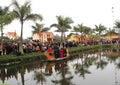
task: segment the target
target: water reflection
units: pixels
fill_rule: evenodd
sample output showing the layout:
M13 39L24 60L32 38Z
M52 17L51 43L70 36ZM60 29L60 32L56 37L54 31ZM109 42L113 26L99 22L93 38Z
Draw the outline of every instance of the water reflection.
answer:
M47 76L42 70L42 69L39 71L35 71L34 74L34 80L37 80L37 83L41 83L41 85L44 85L44 82L46 82L46 80L45 76Z
M119 73L120 67L120 49L117 49L113 48L115 49L106 50L100 49L96 51L91 50L83 53L76 53L76 57L75 55L73 59L73 57L69 60L60 61L56 62L43 62L39 60L39 61L30 62L13 64L5 64L7 65L1 64L0 67L0 79L2 82L3 83L8 83L12 85L38 85L36 84L43 85L83 85L89 85L87 84L95 85L99 84L108 85L119 85L120 83L120 81L118 81L120 77L120 71ZM109 82L104 82L105 80L109 80ZM95 80L92 80L93 79Z
M61 85L73 85L71 81L71 80L73 77L71 74L71 72L68 67L67 65L67 61L60 61L62 62L56 63L55 68L55 72L57 72L57 75L60 76L60 79L51 80L53 83Z
M88 69L91 64L90 65L89 60L87 56L85 55L87 54L83 54L83 55L78 57L78 59L80 59L79 63L77 59L77 63L76 63L73 65L75 69L75 74L79 74L79 76L85 78L85 74L90 74L91 73ZM86 58L86 59L85 60L85 58Z

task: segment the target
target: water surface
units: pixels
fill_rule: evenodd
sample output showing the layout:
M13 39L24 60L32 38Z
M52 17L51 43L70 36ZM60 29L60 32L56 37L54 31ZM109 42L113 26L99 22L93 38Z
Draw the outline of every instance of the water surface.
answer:
M113 49L111 50L104 50L84 52L82 55L77 53L79 55L74 56L74 58L72 57L71 59L57 62L43 62L39 61L29 62L19 64L7 65L0 65L0 83L3 83L13 85L120 85L120 54L119 49Z

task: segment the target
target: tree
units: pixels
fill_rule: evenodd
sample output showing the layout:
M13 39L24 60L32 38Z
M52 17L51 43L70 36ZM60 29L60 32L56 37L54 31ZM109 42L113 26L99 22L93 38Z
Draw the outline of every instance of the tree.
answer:
M22 55L23 53L23 45L22 47L23 41L23 25L25 21L30 20L34 20L32 21L38 20L36 19L42 20L42 16L38 14L32 14L31 11L31 6L30 2L26 2L22 5L20 6L16 0L13 1L14 10L13 11L15 15L15 18L19 20L21 24L21 30L20 43L19 50L21 53Z
M95 27L94 31L96 31L97 32L99 37L99 41L100 41L100 37L102 32L106 30L106 27L104 25L100 24L97 26L96 24Z
M33 35L34 33L45 32L49 30L49 28L47 27L42 27L45 25L43 24L36 23L35 26L32 26L33 31Z
M89 35L90 34L91 36L92 31L90 27L84 26L83 34L84 32L84 34Z
M3 44L3 33L4 35L3 31L3 27L8 24L11 23L12 19L13 21L13 13L9 11L9 7L3 7L5 8L0 7L0 24L1 38L1 47ZM2 53L3 55L3 51L2 49Z
M98 32L99 37L100 36L102 32L106 30L106 27L104 25L100 24L101 25L96 26L98 25L95 25L95 29L93 29L97 32Z
M77 31L81 33L81 37L80 41L82 41L82 37L84 30L85 25L84 27L83 24L79 24L75 27L79 30Z
M79 30L77 26L74 26L73 29L73 31L71 31L76 33L76 42L77 40L77 32L79 32Z
M35 34L33 33L38 33L42 30L43 26L43 24L34 23L36 24L34 25L32 25L32 29L33 29L32 33Z
M110 29L106 31L109 33L110 33L110 41L111 39L112 34L116 33L115 30L115 29L108 28Z
M77 26L75 26L74 25L73 30L72 32L76 32L76 35L79 30Z
M116 21L115 24L115 28L118 28L119 30L119 39L120 37L120 21Z
M91 41L92 39L91 34L92 36L92 31L90 27L86 26L84 26L84 28L83 32L85 36L85 39L84 40L87 45L88 41L89 43L93 43Z
M35 26L32 26L33 31L32 32L33 32L33 34L37 33L37 34L48 31L49 29L48 27L43 27L44 26L44 24L39 24L39 23L36 23ZM42 38L44 38L42 37ZM42 39L43 40L43 39ZM43 42L43 41L42 41Z
M61 44L62 44L64 40L64 36L65 32L66 32L70 29L73 28L69 25L73 23L73 21L70 17L56 16L57 20L58 23L55 23L50 26L51 27L56 27L58 29L54 31L59 32L61 32Z
M43 28L44 24L35 23L34 27L33 25L32 27L33 31L33 35L35 33L41 32L45 32L49 30L49 28L48 27L44 27Z

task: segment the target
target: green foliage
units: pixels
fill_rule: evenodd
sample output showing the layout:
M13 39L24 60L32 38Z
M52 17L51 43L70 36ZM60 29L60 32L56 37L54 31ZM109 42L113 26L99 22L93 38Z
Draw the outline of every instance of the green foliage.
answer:
M57 28L56 32L67 32L69 28L70 30L71 28L70 24L73 23L72 19L68 17L58 16L56 16L58 23L52 24L51 27L56 27Z
M4 26L10 23L11 23L11 22L14 18L14 13L9 11L9 7L3 7L5 8L0 7L0 25ZM1 29L3 29L2 27Z
M35 33L41 32L45 32L49 30L49 28L48 27L44 27L43 28L44 24L35 23L35 24L36 25L32 26L33 32L32 30L33 35Z
M116 21L115 22L115 26L113 27L117 28L120 28L120 21L118 20Z
M69 25L73 23L73 20L71 18L67 17L60 16L56 16L57 20L57 23L52 24L50 27L56 27L58 29L54 31L57 32L61 32L61 42L62 44L65 39L65 31L66 33L69 29L73 28Z
M37 14L32 14L31 11L31 6L30 2L27 2L27 1L22 5L20 6L16 0L14 0L12 4L14 7L14 11L13 9L14 15L14 17L20 21L21 25L21 30L20 43L19 50L23 55L23 45L22 47L23 41L23 25L25 21L30 20L34 20L32 21L38 20L42 20L43 19L41 15Z
M118 28L119 29L118 34L119 32L119 39L120 37L120 21L116 21L115 24L115 28Z
M97 26L96 24L95 27L94 31L98 32L99 36L100 36L102 32L106 30L106 27L104 25L101 24Z
M0 63L1 63L4 62L2 63L11 62L24 61L28 61L30 59L37 58L41 58L39 56L42 56L44 54L41 52L33 52L31 53L26 53L22 55L17 56L13 54L5 55L0 56ZM44 58L45 57L42 58L43 60Z

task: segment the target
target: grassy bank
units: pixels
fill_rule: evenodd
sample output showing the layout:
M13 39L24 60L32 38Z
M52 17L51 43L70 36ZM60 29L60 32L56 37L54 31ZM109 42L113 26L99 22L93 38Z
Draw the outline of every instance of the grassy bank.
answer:
M12 62L16 63L14 62L21 62L30 61L38 59L42 60L46 60L45 55L44 57L43 52L34 52L30 53L26 53L23 55L18 56L14 55L13 54L0 56L0 63L5 63ZM78 53L90 50L103 48L107 48L116 47L116 45L109 45L103 44L105 45L99 45L85 46L80 46L68 48L70 55L71 56L75 54L76 53Z
M0 56L0 63L4 63L13 62L23 62L37 59L41 59L45 60L45 57L41 57L44 56L42 52L33 52L31 53L26 53L22 55L17 56L13 54L8 55L4 55Z
M101 45L93 45L85 46L81 46L69 48L69 52L71 53L72 52L80 52L94 49L107 48L105 49L113 47L117 47L118 46L111 44L113 45L109 44L103 44Z

